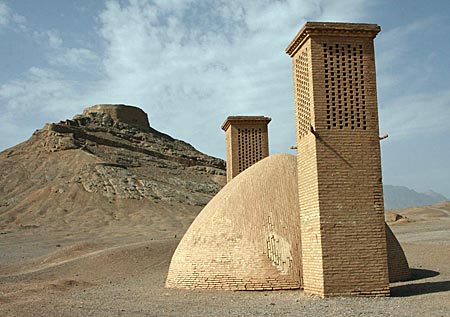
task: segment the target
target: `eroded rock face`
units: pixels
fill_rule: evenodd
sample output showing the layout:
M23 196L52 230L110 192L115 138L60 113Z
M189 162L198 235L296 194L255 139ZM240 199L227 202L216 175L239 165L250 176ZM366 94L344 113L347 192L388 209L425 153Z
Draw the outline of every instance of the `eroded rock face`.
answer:
M188 143L173 138L150 127L143 128L120 121L114 121L108 113L85 111L86 115L77 115L73 119L45 125L43 129L35 132L33 136L41 144L42 148L37 150L44 150L50 152L54 152L72 149L81 149L93 153L100 154L98 146L124 149L132 152L145 154L158 160L159 167L169 167L173 164L167 162L177 163L187 167L193 167L193 170L213 174L224 175L225 164L223 160L206 155L198 151ZM129 165L140 164L133 159L133 154L126 158L118 158L113 163Z

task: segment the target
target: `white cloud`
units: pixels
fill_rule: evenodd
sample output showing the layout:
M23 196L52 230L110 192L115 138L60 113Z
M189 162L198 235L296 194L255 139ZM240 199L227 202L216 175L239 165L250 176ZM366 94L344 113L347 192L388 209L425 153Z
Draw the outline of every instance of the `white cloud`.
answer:
M8 24L10 19L10 12L9 7L8 7L2 2L0 2L0 26L4 26Z
M48 43L51 48L59 48L62 46L63 42L63 41L58 31L50 30L52 31L48 31L44 34L46 35L48 39Z
M413 138L420 135L450 134L450 127L447 122L450 122L450 90L437 93L433 92L422 93L418 93L402 96L391 100L387 109L381 113L381 129L391 135L395 139Z
M445 132L450 132L448 124L450 117L450 85L433 85L440 81L439 74L443 73L441 69L437 69L430 61L435 59L433 50L427 50L419 51L415 45L420 45L424 30L437 29L440 22L432 18L425 18L392 29L382 33L378 41L377 58L378 88L380 100L380 125L383 133L387 132L394 136L394 140L400 141L409 138L413 138L419 135L435 135Z
M68 66L83 67L87 65L98 61L98 56L93 51L86 48L78 47L67 47L64 42L63 37L60 31L55 29L45 30L33 29L26 27L26 19L22 16L15 13L4 3L0 2L0 28L3 26L19 25L23 34L33 39L39 47L44 49L49 64L56 66Z
M138 105L148 112L152 124L156 128L189 142L203 151L216 155L224 156L224 136L219 127L227 115L265 115L274 118L270 126L272 152L286 151L295 140L291 64L290 58L284 53L284 49L306 20L324 20L359 21L363 16L368 2L359 0L324 0L244 1L232 0L212 1L159 0L154 1L132 0L128 1L107 1L105 11L99 16L99 35L106 45L101 57L86 48L67 46L64 35L53 29L37 33L48 48L48 58L50 65L59 71L41 68L32 69L26 77L21 80L7 83L0 88L0 99L8 110L13 111L28 109L29 113L47 111L55 115L66 115L69 110L77 112L91 103L125 103ZM95 82L71 81L70 72L61 72L60 66L71 66L83 71L83 64L89 64L94 71L98 71L101 78Z
M0 101L3 101L2 113L21 113L24 117L47 112L47 114L53 111L57 111L64 106L67 96L72 96L74 93L74 88L71 82L66 80L62 75L55 71L33 67L27 73L25 78L21 80L16 80L0 86ZM29 109L33 109L32 113Z
M77 98L76 85L57 72L51 70L34 67L28 71L23 79L19 80L14 80L0 86L0 103L1 107L0 118L0 132L2 136L0 139L1 144L7 147L11 146L30 137L34 130L43 126L45 122L53 122L70 117L78 111L79 101Z
M67 47L61 33L57 30L46 30L44 31L34 31L32 35L36 43L43 47L45 52L48 63L54 66L64 66L77 67L81 69L88 65L90 66L94 63L98 63L98 55L90 49L79 47Z
M32 35L35 41L39 44L46 47L53 49L60 49L63 43L63 40L60 34L57 30L52 30L38 31L36 30L32 32Z
M55 52L49 57L49 61L51 64L58 65L72 66L81 67L84 65L90 64L98 61L98 56L92 51L88 49L84 48L66 48Z
M117 91L117 96L142 106L148 111L155 125L176 136L190 141L205 151L223 155L223 136L219 126L227 115L245 114L257 114L273 116L272 131L274 151L286 151L294 140L293 100L290 58L283 53L285 48L307 18L325 20L332 16L344 20L360 19L365 5L362 1L340 1L342 7L335 1L215 1L212 7L209 1L181 2L174 1L151 4L147 1L130 1L129 5L120 6L117 2L108 2L107 8L101 16L101 34L108 43L104 67L110 79L105 91ZM285 132L286 122L290 123L289 133ZM205 139L204 130L212 132ZM351 5L353 10L345 9ZM285 139L290 134L290 140Z
M22 16L12 11L12 9L4 3L5 2L0 1L0 30L3 28L17 28L24 29L26 20L25 17Z

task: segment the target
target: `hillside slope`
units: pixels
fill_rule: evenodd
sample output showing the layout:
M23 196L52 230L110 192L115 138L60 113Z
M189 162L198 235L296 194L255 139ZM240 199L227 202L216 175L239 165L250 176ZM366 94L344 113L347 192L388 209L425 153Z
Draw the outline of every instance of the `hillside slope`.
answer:
M58 230L81 227L95 227L114 224L128 225L127 220L141 225L152 224L152 228L164 230L179 228L185 229L202 207L218 192L225 182L225 161L201 153L190 145L151 128L142 129L113 119L107 114L99 112L79 115L74 119L46 125L43 129L37 130L29 140L0 153L0 229L44 227Z

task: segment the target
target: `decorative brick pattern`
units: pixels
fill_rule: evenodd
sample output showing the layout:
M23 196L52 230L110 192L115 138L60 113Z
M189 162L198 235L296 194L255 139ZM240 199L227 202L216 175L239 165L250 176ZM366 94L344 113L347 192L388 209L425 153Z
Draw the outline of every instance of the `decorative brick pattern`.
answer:
M286 50L293 60L295 87L299 87L300 91L308 89L310 93L309 107L305 106L304 97L296 93L295 100L298 121L302 121L301 114L310 110L311 126L307 129L297 125L298 177L301 229L303 285L305 291L323 296L351 295L358 296L389 296L388 264L382 190L373 40L379 30L378 25L338 23L313 23L307 22ZM308 56L309 75L306 81L303 77L299 82L295 69L298 59L302 60L303 56Z
M262 128L238 128L238 135L237 133L238 141L238 169L239 173L243 171L247 168L251 166L255 163L264 158L263 153L263 142L264 144Z
M329 42L323 44L324 74L324 83L326 98L326 102L327 116L326 125L328 129L366 129L367 123L365 99L366 97L364 81L364 54L362 45L346 44Z
M310 70L309 63L310 59L309 58L308 49L306 48L301 51L295 59L294 68L294 75L296 79L295 84L296 104L297 124L297 128L299 137L303 137L305 135L310 131L311 123L311 115L310 106L311 98L309 86Z
M268 133L267 126L271 119L263 116L229 116L222 125L222 129L226 132L227 168L227 180L228 182L237 175L257 162L269 155L268 148Z

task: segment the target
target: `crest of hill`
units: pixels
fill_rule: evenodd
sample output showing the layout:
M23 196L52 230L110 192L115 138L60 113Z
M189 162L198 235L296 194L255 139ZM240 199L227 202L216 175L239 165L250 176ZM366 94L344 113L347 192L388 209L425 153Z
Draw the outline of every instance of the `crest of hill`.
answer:
M144 130L149 130L150 126L147 114L140 108L128 105L118 104L98 104L83 110L83 114L80 116L76 116L76 118L84 117L88 117L92 114L101 113L105 115L110 117L113 121L125 123L131 126L134 126Z
M145 112L135 107L119 105L95 105L72 119L46 125L41 129L36 131L29 140L0 153L0 228L76 228L82 224L93 227L116 224L123 220L140 225L152 224L152 228L169 232L184 230L203 206L220 190L226 181L224 161L207 155L198 151L188 143L173 138L150 127ZM126 110L131 110L126 117Z

